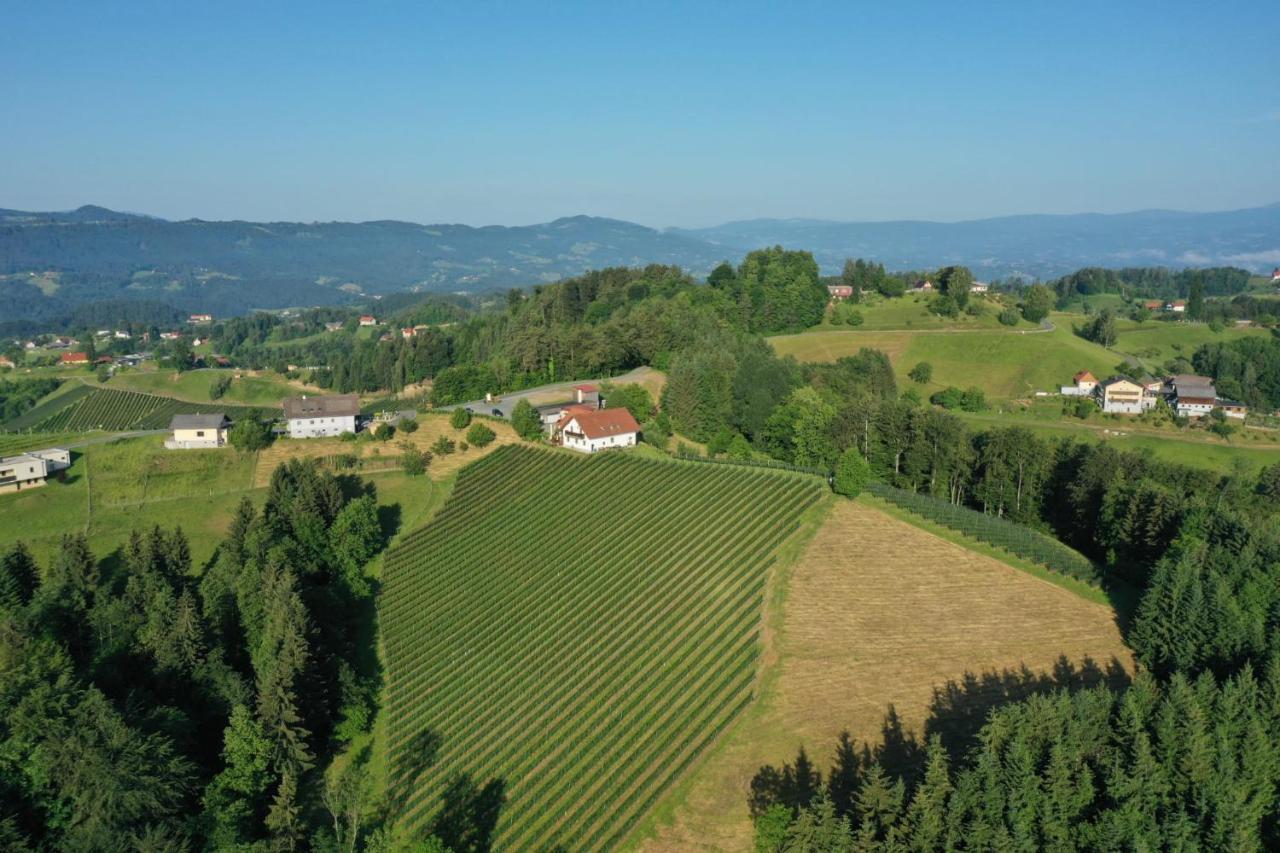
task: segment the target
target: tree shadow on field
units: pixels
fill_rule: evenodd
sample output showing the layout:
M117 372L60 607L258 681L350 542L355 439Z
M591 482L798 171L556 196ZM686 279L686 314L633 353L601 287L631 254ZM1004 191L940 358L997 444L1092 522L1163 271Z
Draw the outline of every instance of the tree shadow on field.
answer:
M402 816L404 807L415 790L420 777L436 763L443 740L442 735L430 728L424 728L410 737L409 741L395 755L391 763L390 776L393 781L389 786L388 799L388 811L393 815Z
M459 853L466 851L481 853L490 849L493 835L506 795L506 783L501 779L491 779L480 787L469 774L460 773L453 776L441 797L441 806L430 825L430 834L439 838L449 850Z
M835 759L825 784L838 813L853 815L858 793L869 773L880 767L890 780L901 781L908 792L923 775L928 740L937 735L954 767L977 745L979 733L994 709L1036 695L1062 690L1075 692L1103 685L1121 689L1130 683L1129 675L1115 657L1104 668L1087 656L1078 666L1062 655L1049 672L1034 672L1024 666L1017 670L989 671L979 674L970 672L935 689L921 738L904 727L894 705L890 705L882 724L880 742L873 746L864 743L859 747L847 731L840 734ZM784 805L794 811L810 803L825 785L802 746L794 763L760 767L751 782L748 804L754 819L773 805Z
M378 505L377 516L382 536L382 549L388 547L391 541L401 528L402 520L402 509L400 504Z

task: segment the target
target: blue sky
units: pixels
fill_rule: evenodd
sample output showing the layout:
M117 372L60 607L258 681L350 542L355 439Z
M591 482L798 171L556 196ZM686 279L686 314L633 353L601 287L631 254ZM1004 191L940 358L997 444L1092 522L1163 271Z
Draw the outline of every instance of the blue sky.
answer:
M534 4L6 3L0 30L0 208L67 209L87 202L174 218L286 220L399 220L520 225L583 212L665 226L696 226L756 217L963 219L1012 213L1237 208L1280 201L1280 3L1023 3L555 4Z

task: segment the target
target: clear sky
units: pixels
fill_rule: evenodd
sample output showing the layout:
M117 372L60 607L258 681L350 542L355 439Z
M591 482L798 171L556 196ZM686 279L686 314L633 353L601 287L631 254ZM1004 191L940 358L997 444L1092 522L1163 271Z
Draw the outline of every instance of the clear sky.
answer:
M655 225L696 226L756 217L961 219L1010 213L1239 208L1280 201L1280 2L1104 2L744 4L552 3L59 3L10 1L0 10L0 207L47 210L94 204L174 218L285 220L400 220L520 225L583 212Z

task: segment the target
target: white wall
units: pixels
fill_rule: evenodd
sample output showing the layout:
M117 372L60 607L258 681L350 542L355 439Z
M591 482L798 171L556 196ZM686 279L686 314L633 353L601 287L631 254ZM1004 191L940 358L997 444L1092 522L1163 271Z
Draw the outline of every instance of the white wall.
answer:
M288 434L292 438L332 437L347 432L356 433L356 418L352 416L334 417L300 418L290 419L288 423Z

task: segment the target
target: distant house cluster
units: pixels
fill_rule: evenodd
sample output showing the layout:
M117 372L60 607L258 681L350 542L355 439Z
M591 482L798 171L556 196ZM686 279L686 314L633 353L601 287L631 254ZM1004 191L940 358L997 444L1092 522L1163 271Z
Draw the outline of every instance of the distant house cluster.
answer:
M68 468L72 462L69 450L57 448L50 448L42 450L29 451L17 455L0 458L0 492L18 491L44 485L51 474Z
M1219 408L1226 417L1243 420L1249 411L1244 404L1219 396L1211 378L1197 375L1183 374L1161 379L1146 377L1137 380L1118 376L1100 382L1090 371L1083 371L1076 374L1071 385L1060 387L1062 396L1093 398L1104 412L1115 414L1140 414L1154 408L1161 399L1165 400L1177 416L1195 419L1206 415Z

